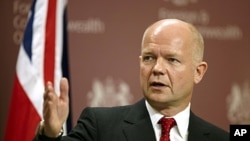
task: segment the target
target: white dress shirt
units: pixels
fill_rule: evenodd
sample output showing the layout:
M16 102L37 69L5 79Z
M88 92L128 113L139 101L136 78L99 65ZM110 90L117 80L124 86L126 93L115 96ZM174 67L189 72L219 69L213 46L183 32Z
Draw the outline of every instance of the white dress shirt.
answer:
M174 118L177 124L177 126L174 126L170 131L170 140L173 141L187 141L188 137L188 129L190 113L190 104L191 106L190 102L187 107L182 111L171 118ZM150 116L151 122L153 126L156 137L156 141L160 141L161 131L161 125L157 122L165 115L163 115L157 111L146 101L146 107L148 111Z

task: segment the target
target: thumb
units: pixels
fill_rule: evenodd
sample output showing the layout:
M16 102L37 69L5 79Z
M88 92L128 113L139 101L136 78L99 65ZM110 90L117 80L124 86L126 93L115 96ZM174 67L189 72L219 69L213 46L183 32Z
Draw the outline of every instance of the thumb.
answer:
M68 98L69 86L67 78L62 78L60 81L60 99L64 100L68 100Z

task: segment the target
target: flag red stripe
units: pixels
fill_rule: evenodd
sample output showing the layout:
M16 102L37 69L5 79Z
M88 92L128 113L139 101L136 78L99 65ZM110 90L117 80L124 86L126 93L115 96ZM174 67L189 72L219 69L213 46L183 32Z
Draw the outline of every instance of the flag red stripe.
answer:
M44 82L51 81L53 84L54 82L54 77L55 59L55 42L56 36L55 38L56 32L55 34L56 30L56 4L57 0L48 0L48 8L46 24L45 44L44 61Z
M17 76L15 74L14 83L13 93L12 95L10 109L7 124L8 125L6 129L4 141L16 141L20 140L27 141L31 140L30 141L34 138L35 132L39 122L41 119L39 115L36 110L27 96L20 83ZM22 107L22 109L18 108Z

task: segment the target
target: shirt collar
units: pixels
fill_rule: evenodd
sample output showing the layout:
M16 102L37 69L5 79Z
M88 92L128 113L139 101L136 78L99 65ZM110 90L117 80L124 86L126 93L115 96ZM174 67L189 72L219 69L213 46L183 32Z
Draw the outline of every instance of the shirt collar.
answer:
M173 117L175 120L177 124L177 127L181 137L184 138L188 133L188 127L189 123L190 111L191 104L189 103L187 107L185 109L174 116ZM157 111L146 101L145 100L147 110L148 110L151 120L151 121L153 125L153 127L156 127L158 123L158 122L164 115L161 114Z

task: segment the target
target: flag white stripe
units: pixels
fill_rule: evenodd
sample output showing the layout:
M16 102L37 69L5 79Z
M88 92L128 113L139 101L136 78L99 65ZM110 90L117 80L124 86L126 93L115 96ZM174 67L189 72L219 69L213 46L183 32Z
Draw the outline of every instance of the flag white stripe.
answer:
M62 61L63 43L63 17L64 11L66 4L65 0L61 0L61 2L57 2L56 17L56 38L55 44L56 46L55 51L56 49L55 62L55 70L54 74L55 90L58 94L59 92L59 83L62 76L62 67L61 65Z

